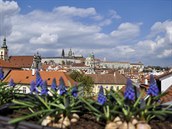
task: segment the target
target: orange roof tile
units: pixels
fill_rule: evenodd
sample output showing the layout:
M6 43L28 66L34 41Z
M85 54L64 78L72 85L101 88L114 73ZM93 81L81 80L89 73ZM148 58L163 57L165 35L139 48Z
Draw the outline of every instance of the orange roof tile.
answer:
M0 67L7 68L20 68L16 63L16 65L11 62L2 60L1 58L0 61Z
M12 64L19 66L17 67L26 68L31 68L33 61L33 56L10 56L9 58L9 62L14 63Z
M172 74L172 70L171 72L166 72L163 74L156 77L156 79L160 79L166 77L167 77L167 76Z
M36 80L36 75L32 76L32 71L16 70L12 70L6 77L3 81L4 82L9 82L11 78L13 79L15 83L20 84L25 84L30 85L31 81ZM52 71L46 72L48 71L40 71L40 75L44 81L45 80L46 80L48 85L50 86L52 83L53 78L56 78L57 84L58 86L59 84L59 80L61 76L64 80L66 86L73 86L74 84L74 80L73 80L66 74L64 72Z
M115 72L115 74L86 74L91 77L92 77L92 78L94 82L94 83L105 84L126 84L126 80L128 80L122 75L118 72Z
M167 94L161 98L161 99L163 103L167 102L172 101L172 84L166 91Z
M74 63L73 62L72 67L89 67L87 66L83 63Z

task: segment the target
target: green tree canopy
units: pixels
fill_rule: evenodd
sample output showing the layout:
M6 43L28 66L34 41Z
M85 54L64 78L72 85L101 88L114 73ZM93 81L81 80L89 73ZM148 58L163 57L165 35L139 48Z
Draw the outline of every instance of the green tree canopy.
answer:
M79 82L79 87L82 88L83 88L84 94L84 95L89 96L91 95L93 89L94 83L93 79L89 76L83 74L77 71L73 71L70 75L70 76L74 81Z

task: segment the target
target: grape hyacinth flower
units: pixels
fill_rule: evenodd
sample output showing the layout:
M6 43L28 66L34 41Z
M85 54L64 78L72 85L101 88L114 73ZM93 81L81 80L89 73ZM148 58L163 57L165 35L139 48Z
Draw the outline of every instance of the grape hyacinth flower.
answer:
M153 96L157 96L159 94L159 90L155 79L154 78L154 77L151 73L150 78L150 83L149 87L147 91L147 94Z
M0 66L0 80L3 80L4 76L3 70Z
M131 101L135 100L135 94L134 87L133 87L131 79L128 78L127 80L126 89L124 93L124 98L129 100L133 100Z
M9 86L13 86L14 88L15 85L14 80L11 78L9 82Z
M75 97L79 96L78 95L78 88L76 83L75 85L72 89L72 95Z
M97 100L99 104L103 105L107 100L106 99L106 95L105 97L104 93L102 85L99 90L98 99Z
M34 92L38 93L38 91L36 85L34 81L33 80L30 84L30 93L32 94Z
M57 87L56 80L54 77L52 83L51 88L52 90L57 91Z
M42 86L43 82L43 81L38 70L36 72L36 85L37 87Z
M42 88L41 91L41 95L47 95L48 93L47 85L47 81L43 81L43 84L41 88Z
M59 88L60 94L61 95L62 95L66 93L67 92L64 81L62 77L61 76L59 80L60 82Z
M116 102L115 98L111 95L114 93L113 86L111 86L109 94L109 98L111 102Z

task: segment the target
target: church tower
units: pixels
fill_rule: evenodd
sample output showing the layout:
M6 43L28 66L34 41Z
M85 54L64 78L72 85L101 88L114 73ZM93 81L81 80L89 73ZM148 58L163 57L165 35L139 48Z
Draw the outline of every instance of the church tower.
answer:
M8 48L6 44L6 38L4 38L3 43L0 49L0 59L7 60L8 60L9 56L8 58Z
M35 69L40 70L41 68L41 59L42 59L38 52L36 53L38 54L34 54L33 60L32 69Z

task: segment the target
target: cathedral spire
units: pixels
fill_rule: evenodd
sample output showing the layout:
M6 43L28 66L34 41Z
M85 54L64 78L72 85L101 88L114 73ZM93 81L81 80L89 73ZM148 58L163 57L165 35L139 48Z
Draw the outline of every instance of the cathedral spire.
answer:
M62 55L60 56L65 57L65 53L63 48L62 51Z

